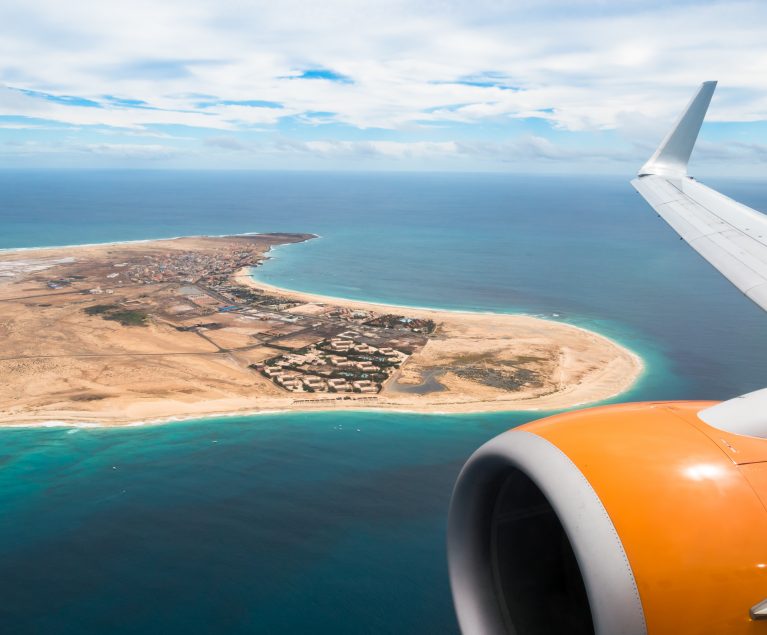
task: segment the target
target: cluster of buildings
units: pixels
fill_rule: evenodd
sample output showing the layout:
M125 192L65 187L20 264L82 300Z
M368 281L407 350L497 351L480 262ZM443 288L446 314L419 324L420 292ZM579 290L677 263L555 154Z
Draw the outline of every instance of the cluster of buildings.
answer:
M385 314L375 318L365 323L369 326L388 328L406 328L415 333L419 333L428 334L433 332L436 327L435 321L428 319L421 319L413 318L392 314Z
M280 355L257 367L263 374L277 385L291 392L342 392L377 393L393 370L400 367L407 358L407 354L390 347L374 347L369 344L346 337L339 336L308 347L303 352Z
M232 279L232 273L242 268L260 265L264 256L253 247L231 245L217 250L153 252L128 262L114 263L103 274L102 286L96 286L86 291L95 295L114 293L111 287L173 283L174 295L158 296L139 295L149 311L158 309L171 319L179 313L201 317L217 314L216 321L177 326L178 330L192 331L227 328L236 325L241 332L248 319L269 322L268 328L253 329L253 344L236 344L234 350L266 346L281 351L276 356L251 366L285 391L299 393L378 393L394 371L402 365L413 352L425 344L425 334L433 331L434 323L395 315L378 315L374 311L305 302L242 286ZM51 289L68 284L69 280L49 280ZM140 300L123 300L122 305Z
M363 310L344 307L335 307L328 315L334 318L338 318L349 321L356 321L356 322L369 320L373 315L371 312Z
M213 252L171 252L160 255L146 257L146 262L133 264L125 272L125 276L132 284L147 284L167 282L194 282L204 278L210 283L225 282L233 271L242 267L259 265L263 256L253 248L243 247L231 250L224 249Z

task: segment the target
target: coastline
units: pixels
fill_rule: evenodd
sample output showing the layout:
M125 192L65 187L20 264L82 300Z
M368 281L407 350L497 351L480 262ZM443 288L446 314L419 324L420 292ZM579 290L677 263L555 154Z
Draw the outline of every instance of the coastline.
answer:
M621 342L595 330L550 317L517 311L513 312L477 311L426 306L379 302L366 300L358 300L295 290L265 282L257 278L255 273L256 269L251 267L239 271L232 277L242 284L258 289L262 289L287 296L303 298L309 301L348 306L364 306L377 309L393 309L410 312L429 312L473 316L489 315L494 316L515 316L550 322L579 330L586 333L596 335L631 354L641 367L640 375L636 379L634 383L639 380L646 369L646 364L640 355Z
M187 239L196 239L238 237L252 237L270 235L269 233L257 232L242 232L244 233L215 235L201 234L182 236L160 237L122 241L113 241L64 245L0 248L0 258L4 255L11 255L20 252L33 252L55 250L74 250L84 248L97 248L142 245L166 241L171 241ZM322 238L317 234L310 234L305 234L313 239Z
M293 290L264 282L255 277L255 268L243 268L232 277L240 283L258 289L262 289L289 297L300 298L310 301L352 307L367 307L377 309L392 309L404 311L411 313L429 313L450 314L470 316L511 316L548 322L577 330L589 335L593 335L609 342L616 347L621 349L633 357L634 362L639 366L639 371L629 387L599 401L604 401L629 390L639 381L646 370L646 365L642 357L622 343L597 331L566 322L541 316L517 312L513 313L501 313L490 311L476 311L384 303L371 301L364 301Z
M623 382L619 382L613 391L579 401L559 400L574 391L568 390L560 391L551 396L529 400L515 399L484 401L472 408L466 403L467 409L448 409L444 411L437 411L432 408L426 412L438 412L442 414L462 414L476 412L503 412L554 411L559 409L580 407L609 400L633 388L646 371L644 360L636 353L624 345L598 332L573 324L520 313L498 313L487 311L466 311L355 300L289 289L260 281L254 276L255 268L247 267L236 272L232 278L241 284L287 298L313 303L333 305L353 309L395 311L407 312L409 316L427 318L493 318L529 324L535 326L543 324L552 325L559 329L571 330L590 338L607 343L629 359L632 369ZM422 408L404 408L403 412L424 413ZM380 410L389 408L375 408Z
M235 271L230 277L236 284L278 295L293 301L380 312L403 311L413 318L434 319L450 336L470 334L476 340L483 340L484 329L499 341L514 342L508 335L516 333L523 337L543 340L580 348L571 360L564 354L562 367L575 365L574 359L590 348L599 351L599 359L589 363L604 366L601 371L563 378L556 390L538 395L523 392L502 395L485 390L432 395L428 397L398 394L385 391L373 397L362 396L330 399L295 398L268 390L261 396L250 394L230 395L226 398L193 402L170 392L165 400L123 401L103 410L71 409L54 415L35 409L10 416L0 412L0 427L63 427L80 428L161 425L171 422L297 412L364 411L443 415L494 412L552 411L600 403L629 390L644 373L644 363L637 354L606 336L579 326L527 315L437 309L352 300L290 290L258 281L251 276L255 267L247 266ZM122 250L122 255L156 247L155 243L201 243L238 237L209 237L203 236L81 245L65 247L24 248L0 251L0 257L39 251L69 254L78 252L84 257L103 256L110 248ZM237 236L250 238L283 236L247 233ZM271 242L263 249L264 260L271 248L280 244ZM443 345L442 341L427 346L429 353ZM453 382L449 388L465 387L467 382ZM304 240L317 236L307 234Z
M12 423L0 422L0 429L36 429L40 428L53 429L63 428L68 429L108 429L143 428L157 426L164 426L176 423L204 422L213 420L237 418L241 417L252 418L266 416L289 416L299 414L325 414L343 411L348 413L363 412L383 414L397 414L442 417L463 417L475 414L491 414L539 412L555 412L556 410L541 410L534 408L514 410L508 409L481 411L468 410L464 411L413 410L402 408L388 408L357 406L351 406L347 408L308 408L304 410L290 409L259 409L239 411L229 411L200 415L172 416L142 420L130 420L114 423L101 423L94 421L73 421L55 420Z

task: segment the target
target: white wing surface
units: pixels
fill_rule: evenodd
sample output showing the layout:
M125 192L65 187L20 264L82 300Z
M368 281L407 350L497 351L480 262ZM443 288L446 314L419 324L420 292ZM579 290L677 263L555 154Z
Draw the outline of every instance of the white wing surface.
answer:
M634 187L656 211L682 238L747 296L767 311L767 216L743 205L696 181L687 175L687 163L717 82L704 82L675 126L652 157L641 169L638 176L631 182Z

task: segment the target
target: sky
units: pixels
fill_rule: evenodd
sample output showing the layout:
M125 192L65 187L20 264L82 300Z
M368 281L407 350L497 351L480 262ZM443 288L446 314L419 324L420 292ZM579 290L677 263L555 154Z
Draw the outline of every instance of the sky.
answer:
M720 80L691 165L693 174L761 176L767 163L767 2L750 2L482 0L459 2L428 0L344 1L112 0L28 0L0 2L0 168L108 168L499 171L533 173L634 173L650 154L703 80Z

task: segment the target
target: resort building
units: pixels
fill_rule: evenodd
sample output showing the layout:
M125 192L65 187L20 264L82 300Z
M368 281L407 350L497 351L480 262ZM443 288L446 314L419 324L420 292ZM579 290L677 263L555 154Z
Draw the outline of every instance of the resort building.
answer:
M344 379L337 378L329 379L327 383L330 390L337 392L349 392L352 388L348 382Z
M304 385L308 388L315 391L326 391L327 385L325 381L319 377L315 376L304 376L303 381Z
M364 393L378 393L378 388L373 383L368 380L362 380L353 382L353 387L356 391Z

